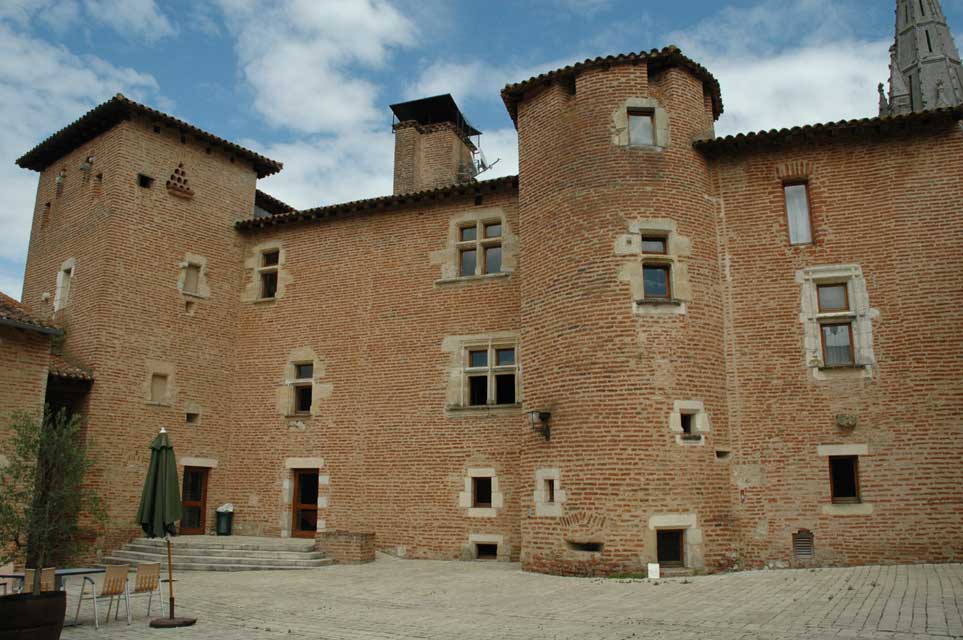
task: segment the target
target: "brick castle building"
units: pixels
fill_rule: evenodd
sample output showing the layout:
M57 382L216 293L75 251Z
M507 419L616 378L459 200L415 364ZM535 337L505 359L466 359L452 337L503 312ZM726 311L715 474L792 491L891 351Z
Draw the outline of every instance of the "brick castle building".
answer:
M39 407L44 399L83 412L99 458L91 480L108 499L112 521L104 544L113 548L138 534L133 520L152 436L163 426L170 432L183 470L184 533L207 533L217 504L236 503L235 534L310 537L338 532L373 534L376 549L408 558L519 558L526 569L563 574L637 571L648 562L706 571L765 565L963 561L963 167L963 69L937 0L899 0L890 90L880 95L880 117L723 137L712 130L724 108L719 85L710 72L674 48L589 60L506 87L501 94L518 131L519 176L476 180L472 128L449 95L396 105L394 195L298 211L258 190L256 181L281 170L281 164L119 95L39 144L17 162L40 173L23 294L18 326L0 320L5 375L4 406Z

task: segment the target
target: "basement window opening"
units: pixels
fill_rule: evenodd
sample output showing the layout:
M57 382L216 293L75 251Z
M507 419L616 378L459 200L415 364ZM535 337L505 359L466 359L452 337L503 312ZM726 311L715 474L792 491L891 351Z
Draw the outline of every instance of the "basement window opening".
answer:
M808 561L814 559L814 537L811 531L802 529L792 534L792 541L794 557L798 560Z
M151 188L154 182L154 178L151 177L144 174L138 174L138 186L142 188L149 189Z
M491 508L492 504L492 477L472 477L472 506L475 508Z
M601 553L603 549L603 543L591 542L573 542L569 541L568 544L569 548L575 551L594 553Z
M493 560L497 559L497 555L498 545L493 543L475 543L476 558L479 560Z

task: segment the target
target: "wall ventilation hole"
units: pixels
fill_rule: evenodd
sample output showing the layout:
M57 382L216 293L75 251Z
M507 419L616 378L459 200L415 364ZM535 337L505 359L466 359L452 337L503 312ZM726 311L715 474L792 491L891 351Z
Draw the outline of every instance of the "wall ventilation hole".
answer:
M159 126L154 126L153 129L154 133L158 134L161 133L161 127Z
M480 560L492 560L497 558L497 544L476 543L475 547L476 553L476 558Z
M193 315L197 304L193 301L185 301L185 312L190 315Z
M731 456L731 452L727 450L722 450L720 449L715 451L716 458L719 460L729 460Z
M153 178L143 174L138 174L138 185L142 188L148 189L152 187L154 180Z
M187 425L195 425L199 423L200 419L200 413L187 412L185 421Z
M601 553L603 549L603 543L591 542L570 542L566 542L571 550L582 552Z
M814 557L814 537L811 531L802 529L792 535L793 550L796 560L812 560Z

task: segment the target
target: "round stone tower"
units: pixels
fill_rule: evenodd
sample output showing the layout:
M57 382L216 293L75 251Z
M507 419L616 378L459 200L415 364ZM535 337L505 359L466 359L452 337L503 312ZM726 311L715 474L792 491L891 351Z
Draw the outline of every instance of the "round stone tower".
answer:
M546 412L549 438L533 430L522 456L521 476L533 484L522 500L522 562L527 569L555 573L592 574L639 570L660 559L664 569L697 570L724 567L730 554L728 442L722 268L717 249L716 213L706 161L692 146L693 140L710 135L722 108L718 83L707 71L671 47L660 51L592 60L507 87L502 95L518 126L520 163L520 240L523 259L521 359L525 410Z

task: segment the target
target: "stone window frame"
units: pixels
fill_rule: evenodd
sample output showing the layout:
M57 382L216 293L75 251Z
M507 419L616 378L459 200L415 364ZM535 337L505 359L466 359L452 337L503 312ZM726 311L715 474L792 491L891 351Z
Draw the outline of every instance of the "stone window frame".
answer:
M193 299L208 299L211 293L208 278L208 269L207 260L205 257L190 253L186 253L183 260L179 265L179 274L177 287L182 296ZM187 280L188 270L193 266L198 268L198 279L196 291L191 291L187 289Z
M250 274L250 278L247 282L241 300L257 304L270 304L284 298L286 293L286 286L294 281L287 267L287 250L280 241L272 240L255 245L250 248L245 261L245 268ZM277 265L266 269L276 269L278 275L275 294L273 298L261 298L261 274L264 267L262 263L263 255L277 250L279 256Z
M633 312L638 315L682 315L686 313L688 304L692 299L691 285L689 280L687 263L691 253L691 240L678 234L676 222L668 219L640 219L629 224L629 233L617 236L613 250L617 256L632 257L634 261L623 263L619 279L630 284L633 302ZM658 265L667 266L669 270L669 297L645 297L644 272L646 265ZM665 252L649 253L643 251L643 238L665 238Z
M464 224L459 227L456 242L456 248L458 252L459 266L459 277L463 278L475 276L493 275L501 273L501 260L499 256L499 267L497 271L488 271L488 251L497 248L501 253L502 245L501 228L502 230L501 220L487 220L481 219L469 224ZM468 251L473 251L475 255L475 268L473 274L461 274L462 255ZM463 239L464 231L474 229L475 238L467 240ZM497 236L488 237L488 228L499 226L499 232Z
M320 457L293 457L284 459L284 467L281 485L282 495L281 505L282 509L279 515L281 538L291 538L293 521L292 508L292 502L294 498L294 487L293 476L295 470L312 469L318 469L318 504L317 531L321 532L327 529L326 521L322 516L322 510L327 510L330 505L330 476L325 472L326 466L325 460Z
M696 513L654 513L649 518L645 541L647 562L658 563L657 532L661 530L680 530L684 531L683 541L684 545L684 555L683 567L687 570L696 570L705 568L703 549L703 535L702 530L698 525L698 518Z
M284 366L284 370L281 382L278 387L278 412L283 418L299 421L313 418L320 415L322 401L329 399L333 392L333 384L322 382L326 375L326 363L309 347L301 347L290 351ZM305 385L306 379L297 378L297 366L311 363L313 368L311 381L312 389L312 405L309 413L298 413L296 405L296 387ZM289 426L303 426L303 422L292 422Z
M520 384L517 343L494 340L489 340L484 342L474 343L470 342L464 345L465 355L465 366L463 370L463 394L461 407L469 408L476 407L497 407L514 406L519 404L519 390ZM497 375L513 375L515 384L514 398L516 402L508 403L497 403ZM469 378L486 377L486 405L471 405L471 390ZM486 351L486 365L482 367L473 367L471 363L471 352ZM514 353L512 365L499 365L497 361L498 351L510 350Z
M670 146L671 142L668 113L659 100L651 97L632 97L625 100L612 114L610 126L612 144L629 149L645 151L661 151ZM634 113L652 114L653 122L653 128L654 144L631 144L629 130L629 115Z
M446 414L452 417L485 413L520 413L523 399L523 372L519 357L519 336L517 332L497 332L475 336L448 336L443 341L442 350L451 353L448 372L448 382L446 394ZM490 355L489 364L494 350L501 348L513 348L515 352L515 404L502 404L468 405L470 390L467 380L471 371L468 352L487 349ZM489 398L492 398L492 383L490 379L489 386ZM488 377L493 379L493 374Z
M177 394L176 377L176 369L174 365L166 362L148 360L146 364L146 374L144 382L142 386L144 399L145 403L152 406L167 407L173 407L176 403ZM165 392L160 399L155 400L153 394L153 380L155 376L164 376L167 378Z
M488 207L469 210L454 216L449 220L448 238L445 248L434 252L430 256L431 263L440 267L441 271L440 278L435 281L435 285L444 286L499 279L510 277L517 267L518 239L508 223L504 209L500 207ZM476 275L460 276L460 249L472 241L461 242L460 237L461 229L474 225L483 231L484 226L494 223L501 224L501 271L494 273L480 273L482 262L476 257Z
M473 560L478 560L477 549L477 544L492 544L496 545L497 549L496 561L503 562L510 561L510 548L506 543L503 535L495 534L486 534L470 533L468 539L468 543L462 558Z
M61 265L57 275L55 292L53 308L55 313L69 306L76 276L76 259L72 257L64 261Z
M857 375L863 377L872 377L876 364L873 343L873 321L879 317L879 312L871 307L866 284L861 268L858 264L844 265L827 265L811 267L797 271L796 280L801 289L801 304L800 321L804 326L804 343L806 366L812 371L815 378L820 380L837 375ZM842 324L849 323L851 327L851 342L853 364L844 366L826 366L824 360L822 326L828 324ZM849 309L842 311L820 311L818 299L818 286L833 284L846 284Z
M862 516L874 514L874 504L865 501L864 486L861 480L864 459L870 455L870 449L867 443L854 443L852 444L830 445L817 445L817 457L826 458L820 466L824 466L826 475L826 485L825 493L827 502L823 503L821 507L822 513L826 515L843 516ZM838 503L832 502L830 483L829 459L833 457L855 457L858 461L858 469L860 488L860 502Z
M535 470L535 485L533 496L536 517L561 518L564 514L564 505L567 501L567 491L561 487L561 472L559 468L540 468ZM545 487L548 480L554 481L554 502L548 502Z
M496 470L490 467L480 468L471 467L467 469L463 478L464 484L464 490L458 494L458 506L469 518L495 518L500 510L504 508L504 496L501 490ZM491 478L491 507L473 507L473 482L474 478Z
M705 434L712 432L708 412L707 414L703 400L678 400L674 402L673 409L669 416L669 430L675 434L675 440L677 444L685 446L704 446L706 441ZM691 435L698 436L697 438L686 438L683 429L681 416L684 414L692 416L691 427Z

